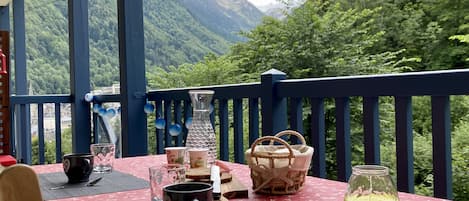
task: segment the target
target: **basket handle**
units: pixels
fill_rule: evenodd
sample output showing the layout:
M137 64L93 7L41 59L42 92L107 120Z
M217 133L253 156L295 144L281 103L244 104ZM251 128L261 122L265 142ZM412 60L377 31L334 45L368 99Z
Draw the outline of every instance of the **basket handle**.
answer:
M291 158L293 158L295 157L292 149L288 143L282 139L278 137L272 136L263 136L265 137L258 138L253 144L251 150L251 156L256 157L256 158L260 156L278 158L289 158L290 160L290 165L291 163ZM265 141L271 141L271 142L275 141L280 143L285 146L288 150L289 151L289 155L285 156L277 156L271 155L267 156L259 154L258 155L255 151L256 146L262 142L264 142Z
M306 145L306 142L304 138L299 132L292 130L286 130L279 132L274 136L279 138L284 135L288 135L292 136L291 135L295 136L299 139L300 139L302 145ZM272 142L271 140L270 145L273 145L273 141Z

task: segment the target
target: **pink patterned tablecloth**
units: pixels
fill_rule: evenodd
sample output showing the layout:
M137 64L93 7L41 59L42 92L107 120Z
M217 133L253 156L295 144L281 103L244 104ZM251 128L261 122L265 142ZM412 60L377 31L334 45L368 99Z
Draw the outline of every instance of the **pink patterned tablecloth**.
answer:
M299 192L293 195L279 196L268 196L253 193L249 188L249 199L234 199L237 200L245 200L286 201L292 200L297 201L303 200L326 201L343 201L343 197L347 187L346 183L313 177L307 177L304 188ZM131 174L137 177L148 180L148 167L161 164L166 162L165 155L152 155L154 156L133 157L118 159L115 162L114 166L116 170ZM136 190L88 196L60 199L60 201L110 201L150 201L150 193L149 189ZM232 174L242 182L247 187L252 187L252 183L250 177L250 171L247 165L224 162L232 169ZM405 193L399 193L400 201L431 201L444 200L435 198ZM33 166L33 168L38 174L43 173L48 173L62 171L62 164L53 164L51 165L43 165Z

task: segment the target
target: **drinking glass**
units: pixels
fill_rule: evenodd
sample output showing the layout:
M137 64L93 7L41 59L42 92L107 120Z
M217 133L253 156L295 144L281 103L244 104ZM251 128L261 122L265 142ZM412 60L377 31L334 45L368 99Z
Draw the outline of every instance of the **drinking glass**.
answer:
M352 167L352 174L349 179L347 192L344 199L346 201L370 201L374 200L387 201L397 201L399 200L396 188L395 187L389 174L389 170L387 167L375 165L360 165Z
M108 173L112 172L113 167L113 163L115 156L115 145L111 143L101 143L99 144L92 144L90 147L91 152L93 156L94 163L93 172L98 173Z
M185 182L185 166L180 164L166 164L158 166L153 166L149 168L149 176L151 195L151 201L163 201L162 195L163 187L170 184L180 183Z

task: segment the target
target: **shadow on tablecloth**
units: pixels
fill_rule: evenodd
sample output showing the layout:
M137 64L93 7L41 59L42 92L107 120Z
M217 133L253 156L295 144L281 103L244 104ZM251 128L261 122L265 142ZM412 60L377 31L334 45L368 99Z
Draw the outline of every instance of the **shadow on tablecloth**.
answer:
M83 187L87 183L75 184L67 184L67 178L64 172L47 173L38 175L39 179L42 196L44 200L48 200L85 196L124 191L141 189L145 188L149 188L148 181L134 176L129 174L123 173L118 171L114 171L109 174L99 174L93 173L90 177L90 181L100 176L104 176L102 180L94 186L90 187ZM66 186L63 189L51 190L51 188L59 186Z

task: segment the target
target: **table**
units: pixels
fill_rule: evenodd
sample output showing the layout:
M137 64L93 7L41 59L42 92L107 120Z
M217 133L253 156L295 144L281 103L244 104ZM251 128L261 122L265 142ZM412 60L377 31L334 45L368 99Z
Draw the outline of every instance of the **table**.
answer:
M249 188L249 199L235 199L238 200L254 200L285 201L293 200L297 201L302 200L327 201L343 201L343 197L347 187L347 183L307 176L303 189L299 192L293 195L277 196L272 196L256 194ZM114 168L119 171L127 173L143 179L148 180L148 167L161 164L166 162L166 155L151 155L149 156L133 157L117 159L114 164ZM60 199L60 201L93 201L97 200L104 201L148 201L150 192L149 189L136 190L88 196ZM250 188L253 186L249 175L250 171L247 165L225 162L232 170L232 174L246 186ZM61 164L52 164L50 165L42 165L32 166L37 174L63 171ZM399 193L400 201L432 201L445 200L405 193Z

